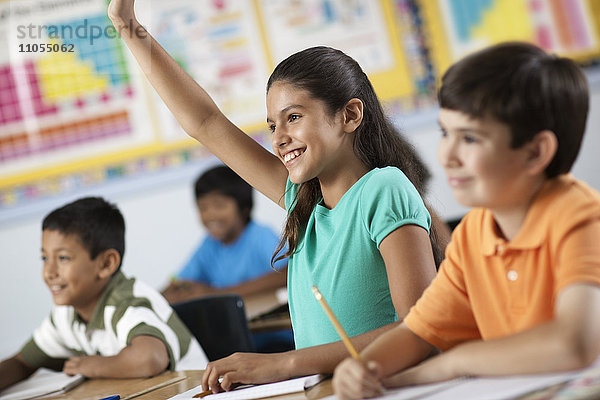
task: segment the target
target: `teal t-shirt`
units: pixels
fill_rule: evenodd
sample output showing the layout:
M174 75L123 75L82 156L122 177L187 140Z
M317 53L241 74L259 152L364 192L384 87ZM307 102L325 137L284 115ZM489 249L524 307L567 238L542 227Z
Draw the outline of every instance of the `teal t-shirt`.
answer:
M301 348L337 341L340 337L312 292L312 285L317 286L350 337L358 335L396 321L397 317L391 298L384 261L379 251L380 242L390 233L405 224L416 224L429 231L431 218L417 190L403 173L395 166L371 170L357 181L343 196L332 210L322 205L322 199L315 207L304 230L301 234L296 252L290 257L288 265L288 291L290 311L296 347ZM290 212L299 186L288 181L285 198L286 209Z

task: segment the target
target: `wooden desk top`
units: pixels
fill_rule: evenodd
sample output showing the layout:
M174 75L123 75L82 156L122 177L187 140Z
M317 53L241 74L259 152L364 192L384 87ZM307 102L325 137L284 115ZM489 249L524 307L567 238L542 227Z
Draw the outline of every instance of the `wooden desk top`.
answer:
M164 400L193 388L201 384L203 370L189 370L187 371L169 372L152 378L144 379L96 379L88 380L68 392L58 396L47 398L53 400L98 400L118 393L122 399L156 385L177 379L182 379L178 381L152 391L132 398L136 400ZM316 400L334 394L330 379L307 391L285 395L270 397L268 399L279 400ZM210 396L205 398L209 400Z
M188 371L170 372L148 379L102 379L88 380L65 394L45 398L53 400L97 400L116 394L120 395L122 400L165 400L178 394L194 388L201 384L201 380L204 370L189 370ZM540 388L516 398L520 400L531 400L552 399L558 392L560 399L600 399L600 366L581 373L570 381L563 382L547 387ZM332 381L329 379L306 391L285 395L269 397L269 400L318 400L333 394ZM133 396L135 394L162 383L168 383L167 385L145 393ZM210 396L205 399L210 400Z
M246 296L243 297L244 303L247 319L251 319L280 305L281 303L277 297L276 290L267 291Z
M275 308L281 304L276 294L276 291L268 291L243 297L247 319L249 320ZM291 322L289 316L285 316L285 317L266 320L261 320L249 322L249 327L251 331L255 333L260 332L266 332L291 329Z

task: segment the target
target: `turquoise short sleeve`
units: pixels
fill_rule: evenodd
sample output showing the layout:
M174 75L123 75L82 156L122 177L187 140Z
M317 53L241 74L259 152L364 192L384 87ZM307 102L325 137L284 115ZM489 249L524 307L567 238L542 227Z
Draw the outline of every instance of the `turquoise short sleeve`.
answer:
M379 246L384 238L399 227L410 224L422 226L428 233L431 225L431 217L419 193L402 171L393 167L382 168L381 173L373 175L365 185L361 195L361 207L364 211L364 222L374 242Z

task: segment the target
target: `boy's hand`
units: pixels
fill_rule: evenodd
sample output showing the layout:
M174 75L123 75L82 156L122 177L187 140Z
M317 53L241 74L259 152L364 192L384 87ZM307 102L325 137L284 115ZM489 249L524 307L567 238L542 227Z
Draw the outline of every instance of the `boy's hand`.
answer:
M74 375L81 374L88 377L94 377L94 358L100 358L100 356L82 356L80 357L72 357L68 359L65 363L62 371L68 375Z
M65 363L62 371L69 375L81 374L89 378L137 378L154 376L168 368L169 362L168 352L165 343L156 337L141 335L133 338L130 344L124 348L117 354L113 356L101 356L97 355L73 357L69 358Z
M361 362L351 358L347 358L336 367L333 380L333 386L335 393L340 400L369 398L379 396L383 394L383 387L381 383L381 369L378 363L371 361L367 362L366 366Z
M217 293L218 291L208 285L201 283L183 280L180 280L169 283L171 284L161 293L170 304L173 304L204 296L211 295Z

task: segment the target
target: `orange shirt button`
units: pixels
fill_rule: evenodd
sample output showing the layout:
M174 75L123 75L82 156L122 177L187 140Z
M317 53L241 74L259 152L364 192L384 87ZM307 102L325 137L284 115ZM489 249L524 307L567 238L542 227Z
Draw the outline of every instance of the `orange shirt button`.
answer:
M516 281L518 278L518 273L514 270L509 270L507 274L507 276L508 280L512 281Z

